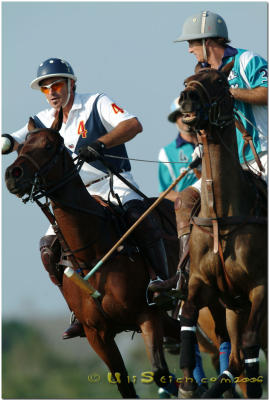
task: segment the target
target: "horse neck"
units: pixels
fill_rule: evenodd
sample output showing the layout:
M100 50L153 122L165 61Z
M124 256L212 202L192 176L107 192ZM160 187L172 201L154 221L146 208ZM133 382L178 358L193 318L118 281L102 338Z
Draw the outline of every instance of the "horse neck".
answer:
M102 218L103 208L91 197L79 176L77 176L54 193L53 194L52 206L54 211L55 218L60 229L68 245L72 250L84 247L90 243L95 244L89 247L84 255L80 254L83 258L93 258L99 255L102 251L101 247L103 247L101 234L104 229L104 218ZM98 239L101 238L101 243Z
M217 217L246 215L246 201L247 189L241 166L239 162L235 126L233 125L225 128L220 131L217 137L215 130L219 128L214 127L211 132L212 137L216 137L219 139L212 141L208 138L208 148L210 159L211 171L213 183L214 206ZM209 218L213 217L209 199L206 178L207 180L206 163L204 155L202 163L202 177L201 200L201 216ZM219 138L221 135L221 142Z

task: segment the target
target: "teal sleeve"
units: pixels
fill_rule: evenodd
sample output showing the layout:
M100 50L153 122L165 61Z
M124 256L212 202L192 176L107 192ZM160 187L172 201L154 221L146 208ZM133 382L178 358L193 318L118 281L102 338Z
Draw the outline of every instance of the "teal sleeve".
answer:
M261 57L257 55L255 55L255 56L251 58L246 67L245 72L251 87L252 88L258 87L261 86L268 87L268 66L266 60L265 60Z

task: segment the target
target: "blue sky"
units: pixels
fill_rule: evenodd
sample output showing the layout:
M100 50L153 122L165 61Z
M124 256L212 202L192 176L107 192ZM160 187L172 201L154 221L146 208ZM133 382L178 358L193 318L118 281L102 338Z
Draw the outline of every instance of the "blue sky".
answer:
M194 57L188 53L187 43L173 43L180 34L183 23L188 16L207 10L220 14L226 22L232 46L253 50L267 59L267 2L179 2L2 2L2 133L11 133L23 126L31 115L47 107L42 93L29 89L29 83L35 78L38 65L49 57L63 58L70 62L78 78L77 91L81 93L103 92L139 118L144 128L143 133L126 145L130 158L157 160L159 149L173 140L177 132L175 126L166 120L172 100L179 95L185 78L192 74L195 63ZM2 192L2 309L4 316L54 315L60 313L69 315L68 309L59 291L50 281L41 264L38 245L40 237L45 233L48 223L35 204L24 205L18 198L8 193L3 183ZM141 189L147 196L158 196L157 164L132 161L132 172ZM14 161L16 154L2 157L2 171Z

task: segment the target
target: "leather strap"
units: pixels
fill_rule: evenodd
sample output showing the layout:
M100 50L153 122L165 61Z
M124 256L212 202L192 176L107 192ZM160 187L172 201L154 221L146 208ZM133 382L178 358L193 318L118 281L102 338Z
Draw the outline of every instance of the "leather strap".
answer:
M229 216L231 217L227 217L217 218L219 225L223 226L228 225L249 224L267 224L267 218L265 217L251 216ZM200 226L213 227L212 218L203 218L195 217L196 216L192 217L191 224L194 224Z
M245 153L247 145L249 145L254 156L256 162L259 168L260 172L264 172L265 170L261 163L260 159L257 153L253 143L252 138L247 131L244 126L240 119L239 120L240 116L236 113L235 114L237 119L235 119L235 123L236 127L242 134L243 138L245 142L243 148L243 156L245 164L249 167L248 163L245 157Z
M219 233L217 216L215 211L214 196L213 182L211 164L210 160L210 156L206 134L201 134L202 144L203 142L204 155L206 171L206 184L208 196L208 204L210 212L212 216L213 232L213 239L214 241L213 250L216 255L218 253Z

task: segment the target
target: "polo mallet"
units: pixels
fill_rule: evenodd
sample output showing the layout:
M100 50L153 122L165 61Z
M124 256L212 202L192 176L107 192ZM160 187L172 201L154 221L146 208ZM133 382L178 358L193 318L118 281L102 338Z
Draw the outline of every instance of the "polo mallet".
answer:
M88 279L98 270L111 255L122 243L133 231L144 219L166 196L192 169L199 165L201 160L199 157L192 161L186 170L178 177L175 180L156 200L139 218L125 233L119 240L105 255L91 270L87 275L83 278L71 268L67 267L64 271L65 275L72 280L83 289L87 289L85 284ZM93 293L93 287L88 288L91 296L95 297L99 297L101 295L96 289Z

